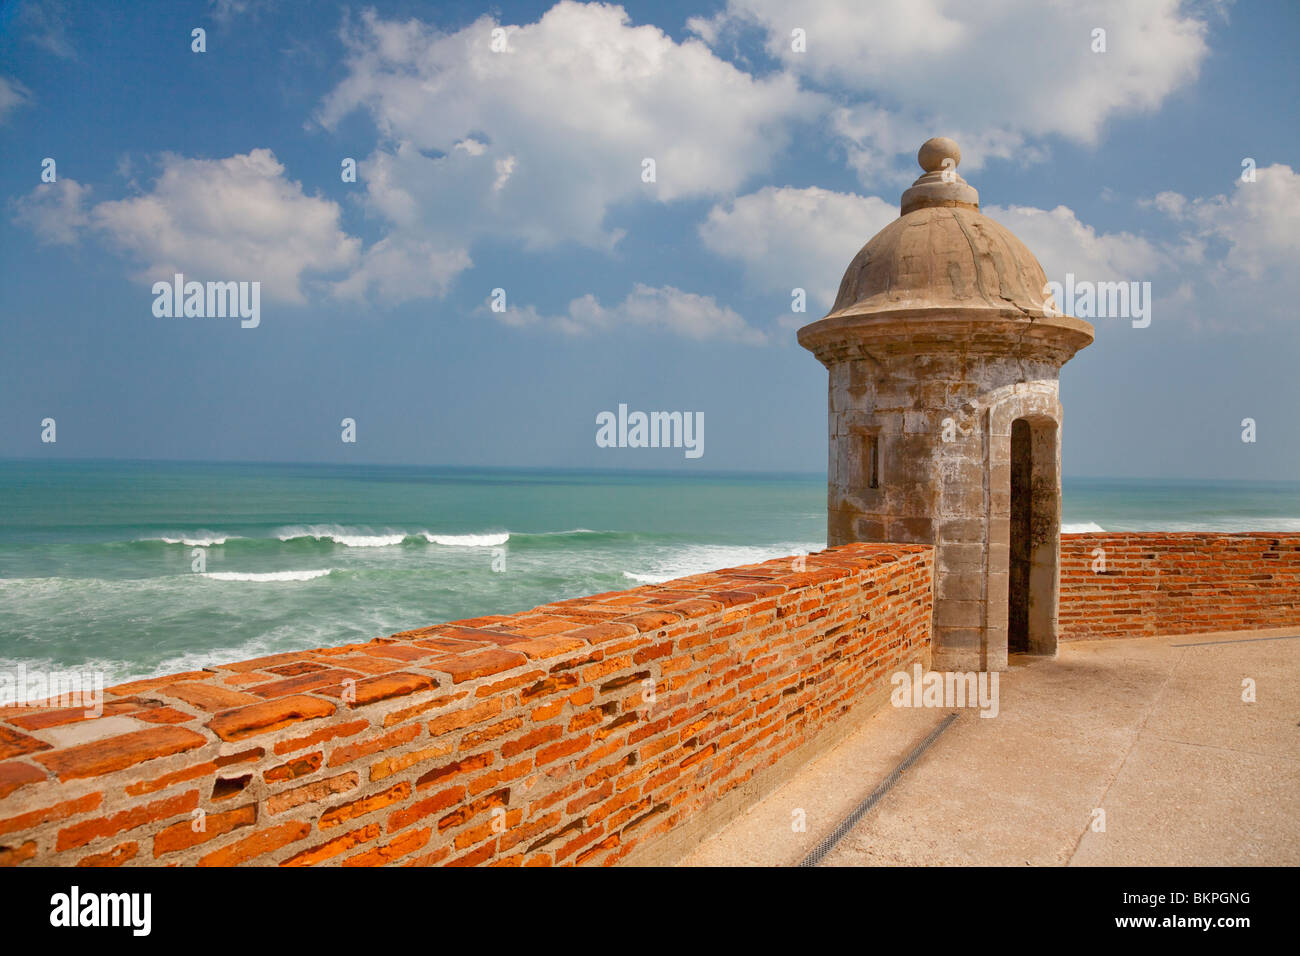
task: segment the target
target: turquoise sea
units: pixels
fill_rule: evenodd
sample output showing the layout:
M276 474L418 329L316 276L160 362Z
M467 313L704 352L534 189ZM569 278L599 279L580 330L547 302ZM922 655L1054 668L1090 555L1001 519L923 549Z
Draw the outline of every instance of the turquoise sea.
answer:
M818 475L757 475L361 466L0 460L0 667L102 669L107 683L272 653L356 641L445 620L526 609L542 603L820 548L825 544L825 477ZM1065 530L1300 530L1300 483L1184 482L1066 479L1063 505Z

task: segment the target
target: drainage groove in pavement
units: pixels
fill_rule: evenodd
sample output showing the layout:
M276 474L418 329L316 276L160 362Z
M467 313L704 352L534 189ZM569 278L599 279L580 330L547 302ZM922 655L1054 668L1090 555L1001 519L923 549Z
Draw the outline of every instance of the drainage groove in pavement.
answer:
M813 867L818 865L840 841L876 804L899 780L903 772L916 762L934 742L958 717L958 713L951 713L915 748L901 762L872 793L853 810L800 861L799 867Z

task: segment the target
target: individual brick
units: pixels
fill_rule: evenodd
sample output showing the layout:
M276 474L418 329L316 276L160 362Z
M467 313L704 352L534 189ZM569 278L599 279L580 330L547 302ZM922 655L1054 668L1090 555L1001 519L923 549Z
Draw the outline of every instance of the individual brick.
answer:
M434 709L444 707L468 697L468 690L444 695L386 714L383 721L385 728L405 721Z
M37 845L35 841L27 841L20 845L12 847L0 847L0 867L7 867L16 866L35 857L37 852Z
M300 757L264 771L263 777L268 783L284 781L311 774L320 769L324 756L322 751L316 752Z
M109 837L153 822L162 821L194 809L198 806L199 791L193 790L183 794L141 805L99 818L90 819L62 829L58 834L56 850L61 851L87 845L95 840Z
M385 845L345 859L341 865L345 867L385 865L419 849L427 843L432 833L432 828L424 828L399 837Z
M523 653L530 659L545 659L559 656L574 651L585 649L588 645L584 639L566 635L562 636L554 636L538 637L511 645L510 649L515 652Z
M104 868L121 866L137 856L139 848L138 842L130 841L118 845L105 852L91 854L81 859L75 866L84 867Z
M96 719L101 716L113 716L127 714L136 715L140 709L140 702L133 698L103 702L100 713L88 712L84 706L37 710L33 712L16 714L7 718L8 723L23 730L38 730ZM5 713L0 710L0 717Z
M441 638L466 641L481 647L485 644L493 644L504 646L525 641L528 638L509 632L496 630L486 627L468 627L449 624L439 628L437 636Z
M360 707L386 700L436 688L437 684L431 677L409 673L391 673L357 681L353 689L352 699L344 701L352 708ZM343 692L338 687L327 691L332 696L338 696Z
M260 699L250 694L238 692L220 686L203 682L186 682L161 686L158 692L177 698L206 711L213 712L234 708L248 704L255 703Z
M228 754L219 754L213 761L217 767L225 767L260 759L265 753L265 749L261 747L255 747Z
M355 680L363 676L357 672L341 669L325 669L248 687L248 693L267 699L281 698L338 684L346 680Z
M380 835L380 825L370 824L298 853L282 862L280 866L313 866L346 852L356 846L377 839Z
M459 760L431 769L421 776L416 782L416 789L422 789L435 784L449 777L463 773L469 773L486 767L494 761L495 755L490 752L486 752Z
M235 663L222 665L221 670L239 673L257 671L302 660L311 660L309 652L286 652L266 656Z
M454 656L441 660L430 666L450 675L454 683L460 683L502 672L527 663L527 659L524 655L504 650L490 650L479 653Z
M178 823L164 829L154 836L153 852L154 858L194 846L241 828L253 825L257 822L257 805L249 804L230 811L206 814L202 819L202 828L196 832L194 825L197 821L189 820Z
M537 729L506 742L501 746L500 751L503 758L508 759L557 739L563 735L563 729L557 725L549 725Z
M115 696L129 696L150 692L175 683L208 679L213 678L213 673L208 671L192 671L155 678L145 679L105 688L105 693Z
M392 833L428 816L458 804L466 798L466 787L456 785L390 814L387 823L387 832Z
M447 756L456 750L454 743L444 741L427 748L385 758L372 764L370 768L370 781L376 782L404 771L417 764Z
M399 747L415 739L421 733L418 723L399 728L377 737L366 738L350 743L335 746L330 755L328 766L334 767L387 750Z
M19 732L9 727L0 724L0 760L5 760L22 755L51 749L51 745L31 736Z
M615 623L628 624L643 633L660 629L681 620L682 616L675 612L659 610L645 611L616 619Z
M333 715L336 709L334 705L318 698L302 695L296 695L217 713L207 725L215 733L224 740L238 740L259 734L271 732L300 721L323 718Z
M277 755L281 755L312 746L333 739L352 736L366 729L370 724L365 720L356 720L342 724L330 725L303 737L280 741L275 744L274 751Z
M402 801L411 796L412 788L410 782L402 782L382 792L333 808L321 816L319 827L322 831L342 824L349 820L365 815Z
M304 838L311 833L310 824L292 821L267 828L203 856L197 862L197 866L235 866L279 849Z
M502 709L501 699L488 699L472 706L448 713L431 720L428 725L429 735L438 736L490 719L500 713Z
M186 723L195 719L193 715L169 706L160 706L131 712L131 717L148 723L163 724L175 724Z
M336 794L349 792L359 786L360 779L358 772L351 771L306 784L270 795L265 799L268 814L275 815L308 803L320 802Z
M155 759L191 750L206 745L208 740L193 731L176 726L163 726L129 733L38 755L34 758L53 772L63 781L97 776Z
M0 836L17 832L22 832L43 824L67 818L97 809L102 804L103 794L97 792L18 815L0 820Z
M4 799L20 788L34 782L47 780L47 773L43 770L26 763L14 761L0 764L0 799Z

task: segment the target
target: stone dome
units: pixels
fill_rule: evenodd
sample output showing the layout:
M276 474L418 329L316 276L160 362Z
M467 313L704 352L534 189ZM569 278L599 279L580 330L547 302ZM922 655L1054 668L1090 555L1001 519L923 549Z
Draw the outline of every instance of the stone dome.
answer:
M921 208L900 217L871 239L857 254L844 275L830 316L866 314L898 310L990 310L1036 317L1043 315L1045 273L1030 250L1006 228L971 208L930 206Z
M935 138L922 145L917 158L926 172L902 196L900 217L881 231L858 252L846 271L829 318L920 310L932 315L937 311L981 312L1009 317L1043 317L1047 277L1032 252L1007 229L979 212L978 193L955 172L961 155L956 143L946 138Z

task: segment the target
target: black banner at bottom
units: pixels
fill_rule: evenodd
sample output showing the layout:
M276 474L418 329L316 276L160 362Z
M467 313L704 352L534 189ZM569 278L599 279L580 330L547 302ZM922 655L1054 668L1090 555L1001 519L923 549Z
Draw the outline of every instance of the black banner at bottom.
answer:
M1196 938L1228 946L1261 930L1275 937L1291 928L1291 869L789 869L623 869L598 875L588 870L523 875L499 870L315 869L153 869L89 870L26 868L0 871L5 933L11 941L104 939L128 947L159 942L189 946L251 939L394 945L408 940L435 946L440 932L454 939L467 931L499 946L586 939L598 947L642 943L698 949L752 942L768 948L784 937L807 944L844 935L873 948L882 944L923 945L935 932L1002 941L1119 939L1184 944Z

